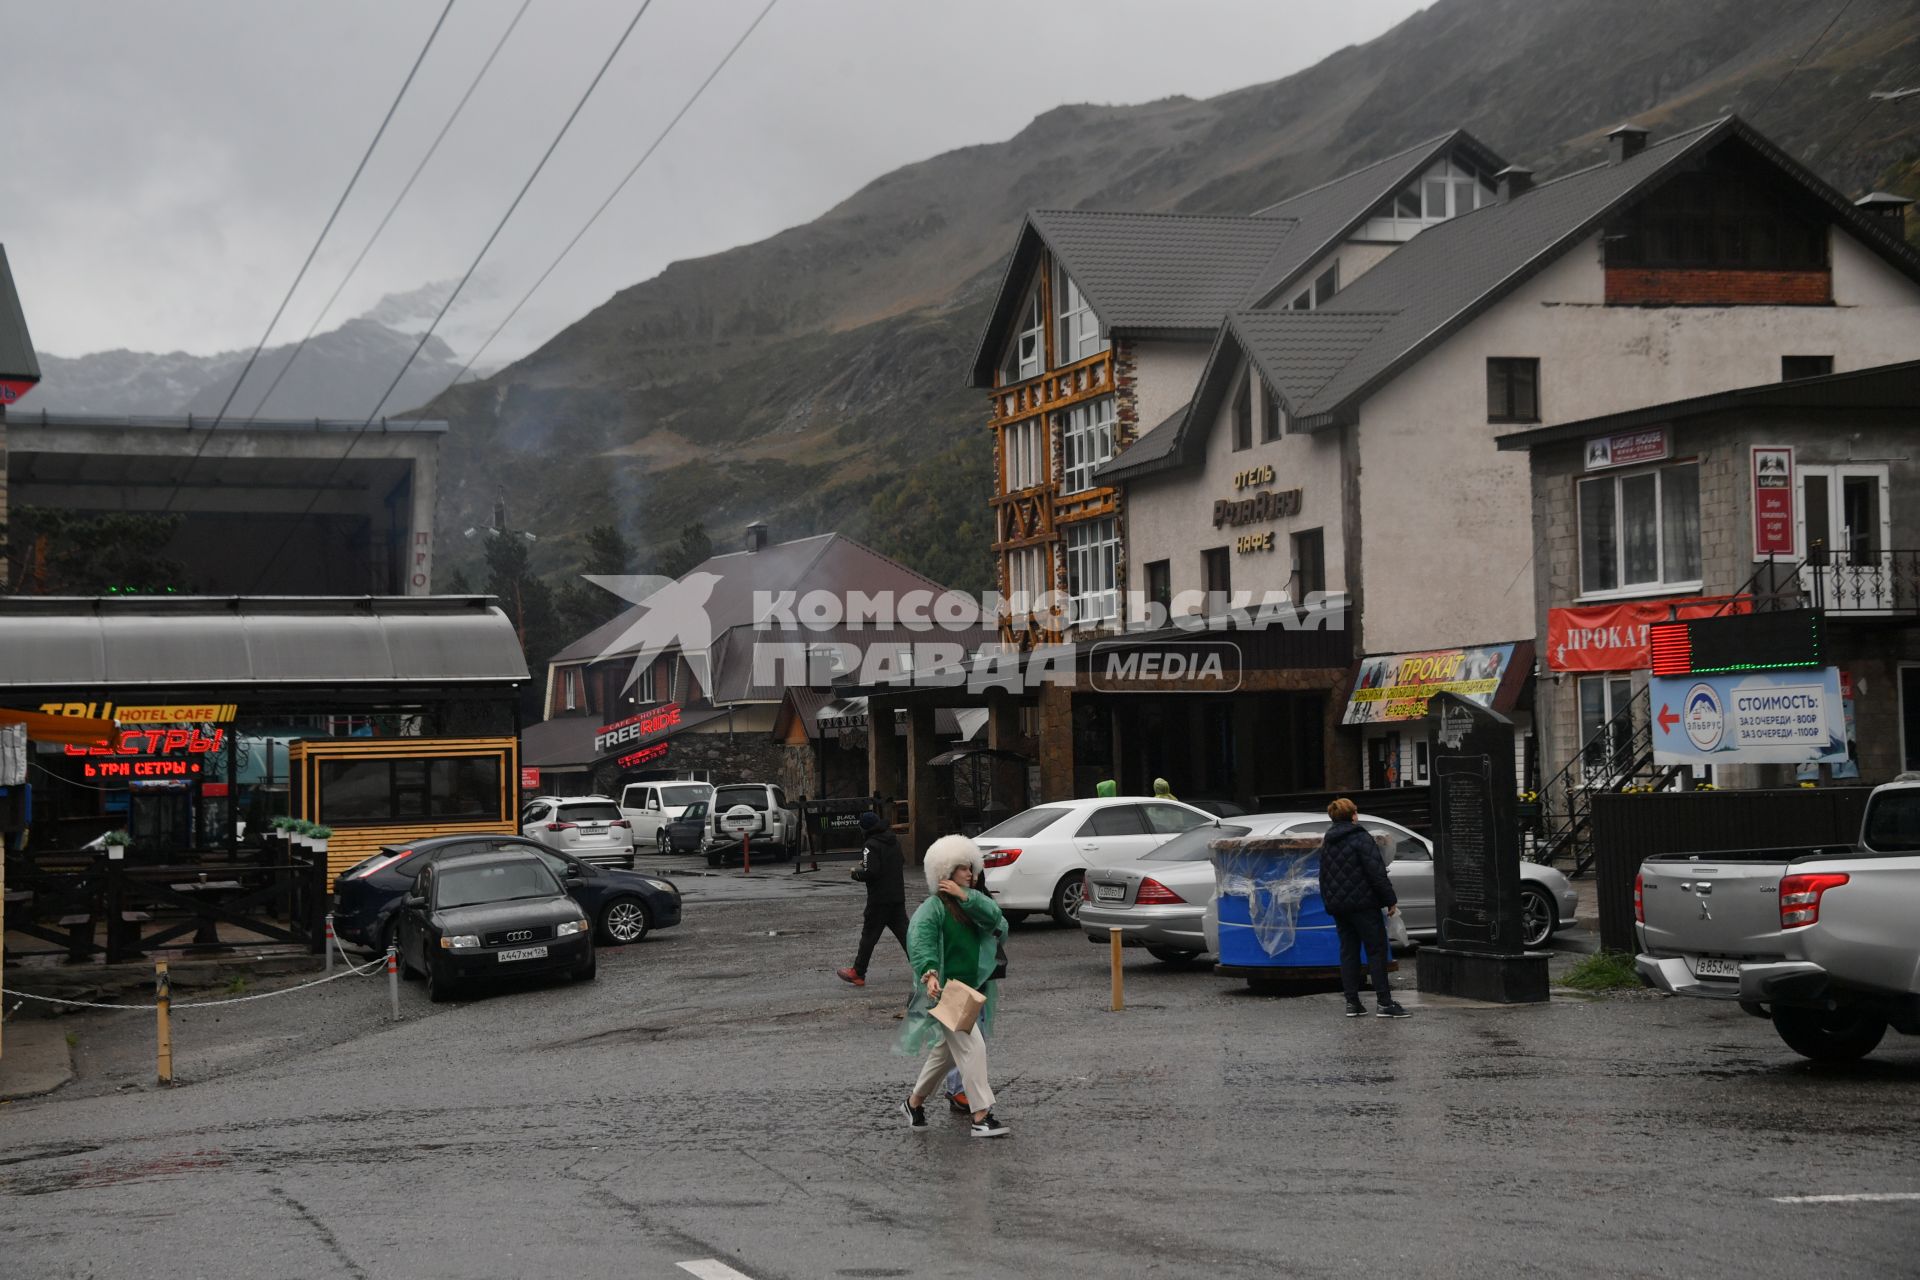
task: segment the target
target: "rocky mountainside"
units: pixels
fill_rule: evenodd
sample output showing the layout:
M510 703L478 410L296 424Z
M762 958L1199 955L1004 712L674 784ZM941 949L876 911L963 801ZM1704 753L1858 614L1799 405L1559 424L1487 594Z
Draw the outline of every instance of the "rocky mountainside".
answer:
M266 348L247 377L247 383L227 411L227 417L365 418L418 341L418 335L364 316L313 338L289 370L294 343ZM39 410L109 415L216 415L252 352L234 350L201 357L183 352L149 353L121 349L70 358L38 353L44 376L25 412ZM462 365L446 344L431 338L387 404L389 414L418 403L444 389ZM271 386L274 391L264 405L258 404Z

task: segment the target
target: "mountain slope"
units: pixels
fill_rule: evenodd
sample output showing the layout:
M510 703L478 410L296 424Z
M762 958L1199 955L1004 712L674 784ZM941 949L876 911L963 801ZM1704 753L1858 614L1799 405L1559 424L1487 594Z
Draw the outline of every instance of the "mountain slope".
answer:
M1912 164L1920 118L1909 102L1868 111L1870 89L1892 87L1920 61L1920 8L1903 0L1854 0L1795 74L1786 75L1837 9L1799 0L1442 0L1389 32L1284 79L1208 99L1050 110L1008 141L951 151L879 178L815 221L749 246L681 264L622 292L495 377L441 394L422 411L453 421L442 469L442 528L463 528L508 489L516 523L539 531L547 567L565 567L577 532L611 519L642 547L664 543L688 520L702 517L721 545L747 519L766 519L783 539L832 528L866 538L955 585L985 585L987 456L982 398L963 384L989 300L1023 212L1035 206L1245 212L1456 125L1544 175L1593 159L1606 129L1630 116L1662 134L1736 110L1843 188L1863 191L1876 176Z

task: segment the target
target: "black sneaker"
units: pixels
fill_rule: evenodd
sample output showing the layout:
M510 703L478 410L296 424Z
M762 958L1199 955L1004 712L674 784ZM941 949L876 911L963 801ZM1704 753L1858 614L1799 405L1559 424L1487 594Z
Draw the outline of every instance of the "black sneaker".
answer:
M1389 1000L1379 1006L1375 1016L1385 1018L1404 1018L1410 1016L1410 1011L1396 1002Z
M1345 1016L1350 1018L1365 1016L1365 1010L1364 1005L1358 999L1346 1001Z
M970 1130L971 1136L977 1138L997 1138L1007 1136L1010 1130L989 1112L984 1119L972 1123Z
M911 1128L916 1131L923 1132L928 1129L928 1122L925 1116L923 1107L912 1106L909 1102L902 1101L898 1109L905 1115Z

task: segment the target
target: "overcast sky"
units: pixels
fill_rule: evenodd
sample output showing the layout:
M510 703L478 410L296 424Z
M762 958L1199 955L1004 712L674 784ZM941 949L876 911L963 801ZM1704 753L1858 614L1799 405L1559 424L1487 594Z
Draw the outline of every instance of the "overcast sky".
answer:
M443 0L0 0L8 57L0 87L11 136L0 178L0 229L37 347L63 356L113 348L204 353L252 346L259 338L443 8ZM1038 113L1066 102L1135 103L1175 94L1202 97L1283 76L1384 31L1422 6L1412 0L783 0L671 137L486 357L488 365L522 354L614 292L682 259L753 241L816 216L885 171L957 147L1007 138ZM430 165L322 327L464 270L633 14L639 0L535 0ZM488 334L760 11L766 0L656 0L450 317L446 335L463 356ZM273 341L296 340L305 332L519 8L522 0L459 0Z

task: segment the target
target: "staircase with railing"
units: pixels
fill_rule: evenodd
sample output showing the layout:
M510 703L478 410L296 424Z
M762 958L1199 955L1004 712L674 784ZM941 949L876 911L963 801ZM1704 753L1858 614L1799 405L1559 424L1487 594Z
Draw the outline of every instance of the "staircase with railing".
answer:
M1644 686L1583 744L1566 766L1544 784L1539 792L1540 821L1527 855L1535 862L1564 864L1572 875L1584 874L1595 859L1590 834L1593 795L1601 793L1662 789L1670 785L1683 766L1660 766L1654 762L1653 735L1649 692Z

